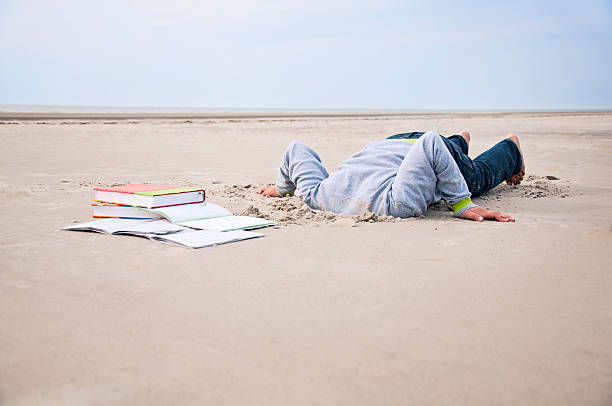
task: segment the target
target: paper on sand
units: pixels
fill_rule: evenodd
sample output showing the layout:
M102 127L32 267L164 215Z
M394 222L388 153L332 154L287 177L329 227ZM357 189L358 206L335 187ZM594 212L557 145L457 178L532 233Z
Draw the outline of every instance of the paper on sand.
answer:
M276 225L275 222L260 218L245 216L226 216L224 217L220 217L208 219L187 221L178 223L181 225L191 228L214 231L222 231L243 230L252 229Z
M108 234L119 235L131 235L144 237L157 241L190 248L199 248L222 244L264 236L264 234L242 231L231 231L223 232L219 231L197 230L171 223L165 219L161 220L106 219L102 219L64 227L63 230L76 231L89 231Z
M89 231L110 234L123 234L143 236L150 234L166 234L179 232L187 229L186 227L174 224L164 219L158 220L147 220L119 219L109 218L82 223L61 228L64 230L75 231Z
M191 230L167 235L156 235L148 237L153 240L180 246L192 248L200 248L233 242L254 238L263 237L264 234L246 231L229 231L225 232L202 230L195 231Z

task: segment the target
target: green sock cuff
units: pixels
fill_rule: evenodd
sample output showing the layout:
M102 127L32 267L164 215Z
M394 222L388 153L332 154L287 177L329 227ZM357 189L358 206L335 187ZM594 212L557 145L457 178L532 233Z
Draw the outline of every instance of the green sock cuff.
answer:
M278 190L278 188L277 187L277 192L281 197L292 196L294 195L294 191L290 191L282 192Z
M466 210L471 207L475 206L472 202L470 197L469 196L453 204L451 204L451 208L452 208L455 215L455 216L459 216L460 215Z

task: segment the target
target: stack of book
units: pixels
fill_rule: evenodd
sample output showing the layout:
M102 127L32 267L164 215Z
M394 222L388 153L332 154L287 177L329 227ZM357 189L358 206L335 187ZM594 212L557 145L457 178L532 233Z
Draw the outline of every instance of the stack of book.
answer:
M204 189L173 188L165 186L142 184L135 184L115 187L104 187L94 188L93 218L146 219L161 218L161 215L150 210L159 208L186 204L201 203L205 202L205 193Z
M126 234L147 237L153 240L196 248L263 236L262 234L243 231L277 224L262 218L244 216L234 216L231 212L220 206L206 201L206 194L204 189L180 188L143 184L134 184L122 186L94 188L93 217L98 220L66 227L62 229L73 231L90 231L111 234Z

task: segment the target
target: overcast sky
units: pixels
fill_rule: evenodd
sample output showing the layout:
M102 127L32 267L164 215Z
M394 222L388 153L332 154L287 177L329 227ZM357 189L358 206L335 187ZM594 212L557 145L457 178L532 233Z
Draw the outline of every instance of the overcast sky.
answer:
M612 1L408 1L228 0L220 1L94 0L0 0L0 104L25 104L182 107L315 108L478 109L612 108Z

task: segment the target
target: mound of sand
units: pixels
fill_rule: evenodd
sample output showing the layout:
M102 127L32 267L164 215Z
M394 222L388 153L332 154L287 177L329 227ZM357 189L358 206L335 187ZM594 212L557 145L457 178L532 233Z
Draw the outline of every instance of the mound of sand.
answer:
M235 214L262 217L274 221L280 225L315 225L323 223L331 223L350 220L355 223L364 222L396 222L405 220L388 216L379 216L373 213L364 213L358 216L350 216L312 209L302 202L298 197L292 196L281 198L269 198L257 194L258 189L247 183L247 185L235 185L227 186L222 189L210 190L211 201L227 201L226 207Z
M571 195L570 185L568 181L564 181L552 175L540 176L532 174L528 174L520 185L512 186L503 183L485 195L478 197L478 202L482 202L499 201L511 196L514 197L540 198L556 197L565 198Z
M413 219L403 219L366 212L356 216L343 215L312 209L305 204L297 197L269 198L257 194L259 187L248 184L243 185L214 185L206 191L211 201L222 204L235 214L261 217L277 222L280 226L291 225L315 225L325 223L333 223L340 220L345 221L349 220L356 223L393 222L409 221ZM504 200L509 197L528 197L532 198L555 197L564 198L570 196L570 186L568 182L562 181L553 175L543 176L529 174L519 186L510 186L503 183L486 195L479 197L476 203L484 205L488 202ZM430 206L428 210L439 211L450 211L449 207L444 200Z

